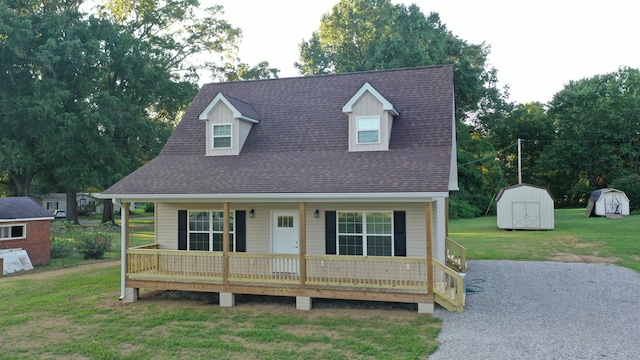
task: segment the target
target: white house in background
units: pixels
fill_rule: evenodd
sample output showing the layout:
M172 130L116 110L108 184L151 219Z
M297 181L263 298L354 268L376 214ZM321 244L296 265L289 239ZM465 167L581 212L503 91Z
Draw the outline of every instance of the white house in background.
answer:
M88 214L102 214L104 209L103 200L99 199L96 193L90 193L84 192L76 194L76 203L78 211L85 212ZM51 213L53 213L57 210L62 210L67 211L67 201L65 193L53 193L51 194L42 195L39 197L40 205ZM119 212L120 210L120 203L114 203L114 211ZM135 203L130 203L130 210L135 209Z
M586 217L595 216L625 216L629 215L629 199L623 191L611 188L604 188L593 191L588 201L585 215Z
M496 199L497 205L497 224L499 229L516 230L554 230L554 199L550 193L546 188L528 184L519 184L501 189Z

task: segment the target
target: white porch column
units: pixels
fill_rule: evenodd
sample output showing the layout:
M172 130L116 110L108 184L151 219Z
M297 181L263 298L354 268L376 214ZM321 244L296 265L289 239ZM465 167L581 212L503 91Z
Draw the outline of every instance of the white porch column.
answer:
M123 202L121 205L121 293L120 300L126 303L130 302L134 302L138 300L139 292L139 288L127 288L126 285L127 258L126 251L130 244L129 206L129 202Z
M299 205L299 245L299 258L300 264L299 268L300 274L300 286L305 289L306 286L307 271L306 262L306 222L307 224L306 215L306 203L302 201Z

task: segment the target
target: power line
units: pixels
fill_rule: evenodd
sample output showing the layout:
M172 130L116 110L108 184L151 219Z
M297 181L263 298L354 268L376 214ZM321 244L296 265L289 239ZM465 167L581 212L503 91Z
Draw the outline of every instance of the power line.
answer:
M483 158L479 159L469 162L463 164L459 164L458 167L460 167L468 165L486 160L490 158L495 158L499 154L517 145L517 144L516 140L513 143L502 149L493 152L489 155Z

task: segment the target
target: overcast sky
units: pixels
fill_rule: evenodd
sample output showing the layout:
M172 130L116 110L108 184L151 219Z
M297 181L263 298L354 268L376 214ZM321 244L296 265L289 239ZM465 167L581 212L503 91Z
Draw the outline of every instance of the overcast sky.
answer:
M533 101L547 102L570 81L616 71L621 65L640 69L640 1L632 0L595 1L591 0L546 0L528 1L486 0L418 0L414 1L393 1L394 3L417 4L426 15L433 11L439 13L441 20L453 34L470 43L485 43L491 46L490 62L497 70L501 85L510 85L510 100L522 103ZM243 40L240 46L240 57L243 62L254 65L263 60L280 69L280 77L298 76L292 64L299 60L298 43L310 38L312 32L318 30L321 16L329 11L339 0L201 0L203 6L214 4L224 5L225 13L224 18L243 31Z

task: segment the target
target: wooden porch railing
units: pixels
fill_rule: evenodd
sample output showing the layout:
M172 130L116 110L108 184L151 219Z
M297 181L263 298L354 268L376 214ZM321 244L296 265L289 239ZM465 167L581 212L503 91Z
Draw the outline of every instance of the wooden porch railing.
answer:
M175 250L161 250L156 247L152 248L142 246L127 250L127 275L142 275L151 278L178 280L193 280L217 282L222 282L222 252L183 251Z
M402 257L373 257L322 255L306 255L307 276L303 284L310 286L349 287L414 291L428 291L428 277L426 259ZM161 250L156 247L138 247L127 250L127 276L140 278L177 280L186 281L190 280L223 283L223 252ZM285 254L229 253L229 266L228 281L247 284L259 285L272 284L294 285L303 283L300 274L300 259L298 255Z
M341 286L375 288L389 288L413 290L427 290L427 281L426 260L421 258L391 257L334 256L312 255L307 255L307 284L325 286Z
M252 283L261 283L296 284L300 283L300 277L299 272L300 266L299 255L285 254L236 253L229 253L229 281Z
M462 272L467 270L466 248L459 244L454 241L448 237L445 238L445 243L446 265L452 268L457 271Z
M449 310L454 311L463 312L465 303L464 276L441 263L433 259L434 291L434 301Z

